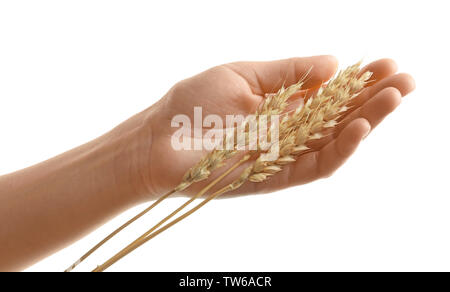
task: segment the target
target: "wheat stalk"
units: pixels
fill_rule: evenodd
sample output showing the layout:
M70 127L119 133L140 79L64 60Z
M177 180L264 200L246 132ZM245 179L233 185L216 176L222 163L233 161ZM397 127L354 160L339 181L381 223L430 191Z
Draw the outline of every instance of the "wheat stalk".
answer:
M231 167L224 173L219 177L198 193L192 198L170 214L163 219L142 235L104 263L96 268L93 272L99 272L103 271L119 260L145 242L149 240L148 237L152 237L156 236L155 233L158 234L170 227L198 209L209 201L205 199L198 205L194 207L190 210L188 215L184 214L175 219L157 230L160 226L166 222L171 218L178 213L197 198L198 198L204 194L217 183L221 181L224 177L241 165L250 158L250 154L246 154L240 161L236 163Z
M175 192L176 191L172 190L162 196L148 207L135 216L131 219L115 230L102 240L93 247L87 252L68 268L64 271L66 272L70 272L99 248L117 234L124 229L155 207L164 200Z
M211 200L225 193L236 189L243 185L246 181L257 182L261 182L282 170L282 166L295 161L295 157L303 153L309 149L306 145L309 141L322 138L324 129L331 128L337 126L337 121L349 108L351 100L356 97L366 84L372 73L367 72L358 77L360 62L340 72L335 78L328 83L326 87L321 88L314 99L310 98L304 106L299 106L293 114L284 118L280 126L280 131L279 156L275 161L264 161L261 154L251 166L247 167L235 181L209 196L198 205L159 229L156 230L161 224L155 226L124 249L118 253L102 265L93 271L103 271L123 257L146 242L191 214L203 206ZM202 195L208 190L217 182L213 182L205 189L198 193ZM271 147L269 152L274 151L275 147ZM246 160L241 160L241 163L249 159L248 154ZM177 212L183 208L182 205Z
M69 273L104 244L121 231L143 216L171 195L176 192L184 190L194 183L207 179L214 170L224 165L227 160L235 156L237 152L236 147L236 142L232 140L233 147L230 151L225 148L230 141L230 137L234 139L235 135L228 135L223 142L224 149L215 149L206 155L196 164L187 171L178 185L173 189L165 194L141 212L118 228L98 243L64 271ZM311 67L297 83L286 88L283 86L275 93L267 94L262 103L255 112L255 116L270 116L282 114L288 105L288 99L294 94L300 90L307 76L311 72ZM196 195L182 206L180 210L191 203L197 198L201 196L202 192ZM179 211L176 210L172 216L164 218L160 223L162 224ZM240 126L244 128L247 121L245 120ZM248 138L248 130L245 127L244 129ZM203 193L210 189L208 188Z

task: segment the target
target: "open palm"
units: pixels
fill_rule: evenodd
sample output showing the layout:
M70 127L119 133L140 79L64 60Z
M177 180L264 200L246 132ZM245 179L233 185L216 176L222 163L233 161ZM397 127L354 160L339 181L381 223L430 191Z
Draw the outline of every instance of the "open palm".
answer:
M220 115L225 121L225 115L236 114L248 115L253 113L267 93L275 92L283 85L287 86L296 82L311 69L305 84L302 97L313 95L314 91L333 76L337 68L336 58L329 56L317 56L305 58L294 58L269 62L238 62L215 67L178 83L152 108L152 145L148 166L149 183L153 192L161 194L171 189L179 183L183 174L208 151L183 150L175 151L171 146L171 136L177 129L170 126L171 119L176 115L183 114L189 116L193 122L193 108L197 106L202 108L203 117L211 114ZM408 74L395 74L397 67L391 59L382 59L368 65L362 70L374 72L370 83L354 101L354 106L345 115L332 134L310 145L313 151L298 157L296 162L284 167L283 171L263 183L246 183L238 190L238 194L245 194L267 192L305 183L331 175L353 153L360 141L390 113L399 105L401 98L414 89L414 80ZM195 193L209 181L221 173L224 169L218 169L208 180L194 185L185 191L189 196ZM230 175L222 184L226 184L238 175L238 170L234 175Z

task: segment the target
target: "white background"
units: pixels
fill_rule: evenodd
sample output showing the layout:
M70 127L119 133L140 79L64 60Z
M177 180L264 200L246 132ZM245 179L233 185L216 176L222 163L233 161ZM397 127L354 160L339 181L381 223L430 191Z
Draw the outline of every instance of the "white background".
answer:
M398 110L368 137L348 163L329 179L267 195L215 201L194 215L139 249L112 267L111 271L439 271L450 270L450 194L448 184L448 156L449 60L448 29L450 25L446 1L192 1L0 1L0 174L8 173L41 161L95 138L156 101L176 82L215 65L238 60L263 60L331 53L338 57L343 67L363 58L367 62L383 57L395 58L401 71L410 73L416 79L417 90L403 101ZM91 246L145 206L139 206L121 215L85 238L28 269L32 271L63 270ZM79 270L89 270L148 228L161 216L185 200L172 199L98 252Z

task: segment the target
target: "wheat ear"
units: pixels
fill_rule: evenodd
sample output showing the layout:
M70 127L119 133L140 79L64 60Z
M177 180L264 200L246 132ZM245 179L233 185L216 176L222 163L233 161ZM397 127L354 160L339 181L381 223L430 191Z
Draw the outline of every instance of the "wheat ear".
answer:
M237 150L219 150L215 149L204 157L195 165L188 170L184 176L181 182L174 190L176 192L181 191L189 187L192 183L201 181L209 177L210 173L214 170L224 165L224 162L234 156L237 152ZM288 99L294 94L300 90L306 77L309 73L311 69L300 79L300 81L286 88L282 87L276 94L271 94L267 95L264 101L259 107L255 114L256 117L263 115L269 116L278 115L284 112L288 104ZM226 175L231 171L227 171L220 177L211 183L201 191L178 208L142 235L119 253L124 252L140 240L144 238L182 210L196 199L200 197L217 183ZM247 155L239 162L232 167L233 169L251 157ZM141 216L145 214L145 209ZM234 148L236 147L236 143L234 143Z
M70 272L99 248L117 234L150 211L173 193L181 191L189 187L192 184L207 179L212 172L223 165L229 159L236 155L236 142L233 141L234 146L232 150L226 150L216 149L206 155L196 164L186 172L178 186L164 195L141 212L118 228L98 243L64 271ZM255 116L269 116L281 114L286 108L288 104L288 99L300 89L311 69L306 72L299 82L286 88L283 86L276 94L268 94L262 103L255 112ZM223 147L230 141L225 140ZM186 205L191 203L193 201L189 201ZM229 136L233 138L235 136Z
M348 110L348 104L363 88L372 74L368 71L358 78L360 62L339 73L336 78L330 81L327 86L319 91L314 101L311 99L303 106L299 107L291 116L284 118L280 126L280 133L282 137L280 145L280 156L276 161L266 162L259 158L255 162L252 166L246 168L241 174L237 180L211 195L194 208L152 233L153 229L142 236L104 264L93 271L102 271L126 255L146 242L191 214L216 197L230 191L238 188L247 181L260 182L266 180L269 176L273 175L281 170L282 165L295 161L294 156L298 155L307 150L306 141L322 138L321 131L325 129L333 127L337 124L337 120L344 112Z
M295 161L295 157L309 150L307 143L313 140L322 138L325 130L336 126L340 117L350 108L350 103L359 93L363 89L371 75L371 72L366 72L359 77L356 76L359 72L359 63L340 72L325 88L319 90L317 96L313 99L309 99L305 105L297 109L294 114L286 118L280 125L280 129L279 158L273 161L264 161L261 155L253 164L251 173L247 179L252 182L262 182L282 169L282 166ZM273 147L269 151L273 151Z

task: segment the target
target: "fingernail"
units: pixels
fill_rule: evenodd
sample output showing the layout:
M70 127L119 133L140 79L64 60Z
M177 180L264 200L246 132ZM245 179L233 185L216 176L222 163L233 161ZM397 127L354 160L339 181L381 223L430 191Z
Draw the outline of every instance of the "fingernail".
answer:
M368 129L364 135L363 134L362 140L365 140L367 136L368 136L371 130L369 127Z

